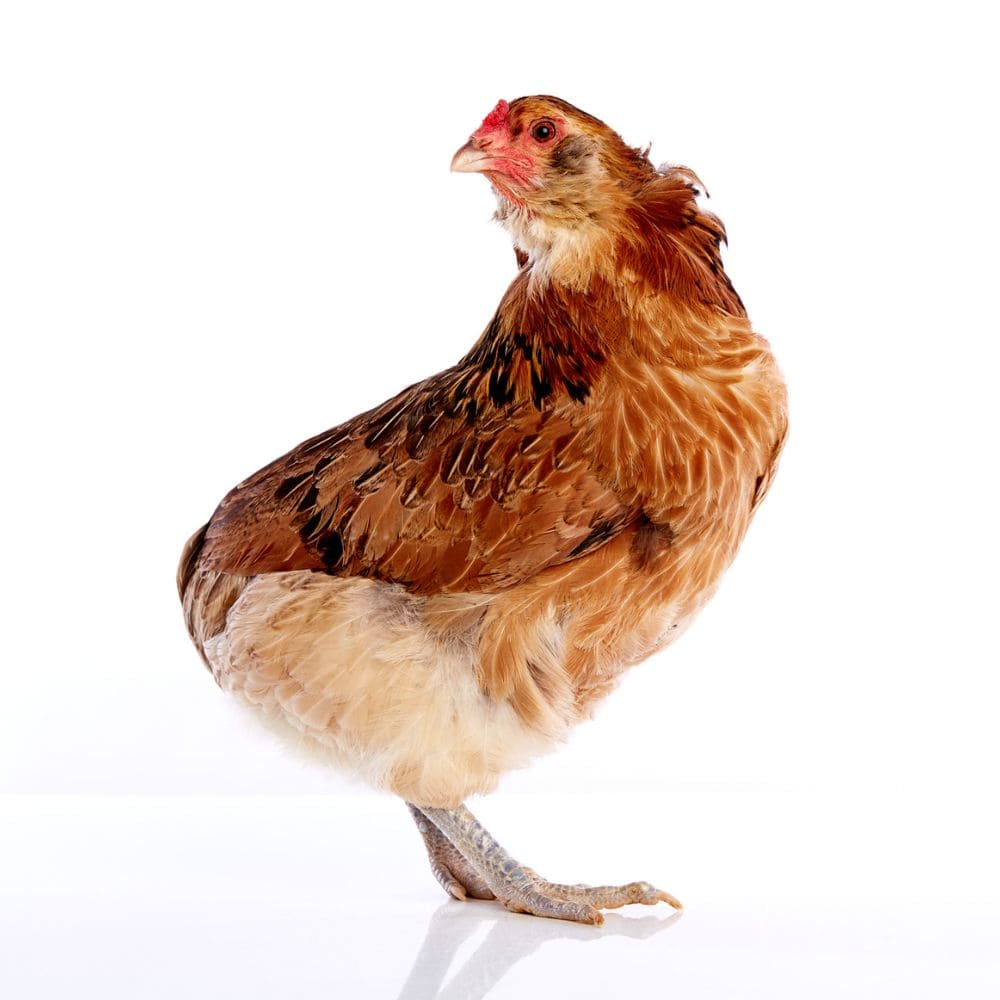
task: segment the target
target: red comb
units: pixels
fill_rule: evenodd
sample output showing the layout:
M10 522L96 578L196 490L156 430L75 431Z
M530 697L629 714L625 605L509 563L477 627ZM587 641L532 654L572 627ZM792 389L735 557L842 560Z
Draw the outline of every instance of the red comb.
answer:
M501 99L494 108L484 119L478 131L479 132L492 132L497 131L505 127L507 123L509 108L507 101Z

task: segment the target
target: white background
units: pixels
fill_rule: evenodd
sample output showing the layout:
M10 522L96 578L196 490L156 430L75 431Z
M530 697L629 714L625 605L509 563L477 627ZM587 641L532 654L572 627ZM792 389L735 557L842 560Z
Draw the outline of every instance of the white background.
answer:
M0 948L0 977L13 995L146 996L615 996L629 992L709 997L997 995L997 902L997 565L996 57L981 4L465 4L368 9L319 3L31 3L8 3L0 16L0 317L3 345L4 636L0 704ZM507 236L489 222L493 200L482 178L448 175L449 157L499 99L552 92L599 116L654 156L697 169L730 233L727 267L758 328L770 339L790 384L792 431L777 481L719 595L677 647L639 667L561 752L512 777L476 810L525 861L568 881L648 877L686 899L685 917L630 913L593 932L441 901L402 806L296 761L236 714L202 668L182 626L172 578L181 545L233 484L292 445L458 359L484 327L515 268Z

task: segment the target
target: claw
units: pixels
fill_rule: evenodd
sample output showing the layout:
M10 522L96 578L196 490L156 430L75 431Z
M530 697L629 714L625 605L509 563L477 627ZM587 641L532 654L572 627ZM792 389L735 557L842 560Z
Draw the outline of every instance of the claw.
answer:
M662 890L657 890L656 895L657 900L667 903L675 909L681 911L684 909L683 904L674 896Z

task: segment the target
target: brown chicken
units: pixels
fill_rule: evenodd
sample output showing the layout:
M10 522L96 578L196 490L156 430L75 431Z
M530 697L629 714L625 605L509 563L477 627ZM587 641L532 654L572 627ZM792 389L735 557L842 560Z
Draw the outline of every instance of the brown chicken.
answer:
M603 123L560 99L538 96L499 103L453 159L452 170L486 174L498 198L497 217L513 236L520 268L482 336L460 363L407 389L382 405L302 444L235 487L185 547L177 578L189 632L216 680L285 737L406 800L426 843L433 872L451 895L496 898L512 910L600 924L602 908L676 899L644 882L595 888L552 884L510 858L462 804L468 796L493 790L500 775L553 748L609 692L624 669L671 643L710 597L770 484L786 429L786 391L766 342L754 333L719 258L724 227L697 205L696 177L684 168L658 168Z

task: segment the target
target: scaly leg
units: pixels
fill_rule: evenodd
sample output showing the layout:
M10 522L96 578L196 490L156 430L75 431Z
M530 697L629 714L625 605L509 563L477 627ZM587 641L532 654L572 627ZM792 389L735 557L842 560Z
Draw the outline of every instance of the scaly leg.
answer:
M493 893L476 870L466 860L441 831L414 805L407 803L408 808L425 843L433 874L448 894L461 901L470 896L474 898L488 900L496 898Z
M600 909L614 908L633 903L654 904L662 900L679 910L683 907L675 898L645 882L635 882L622 886L591 887L580 885L571 886L548 882L510 856L482 826L465 806L453 810L410 807L429 819L443 835L449 846L460 854L494 895L508 910L593 924L603 923Z

